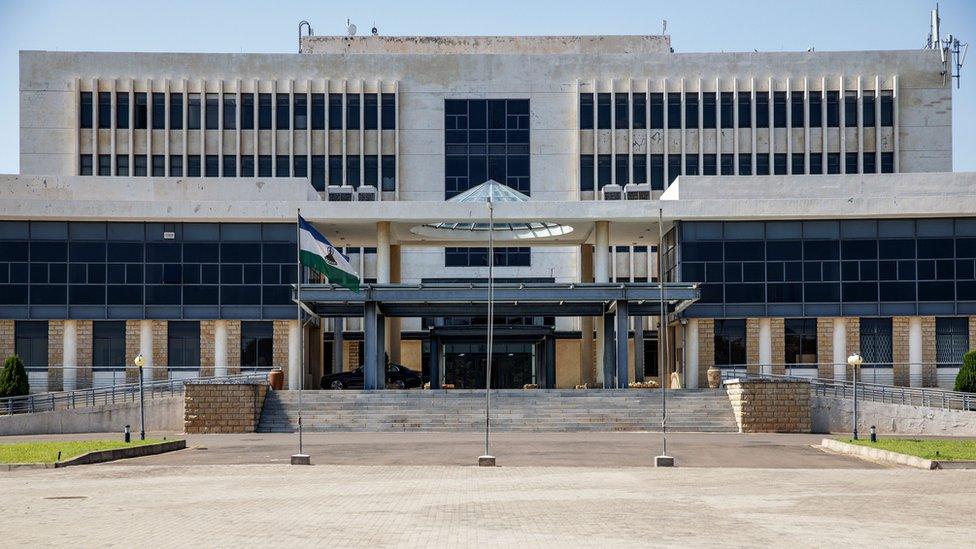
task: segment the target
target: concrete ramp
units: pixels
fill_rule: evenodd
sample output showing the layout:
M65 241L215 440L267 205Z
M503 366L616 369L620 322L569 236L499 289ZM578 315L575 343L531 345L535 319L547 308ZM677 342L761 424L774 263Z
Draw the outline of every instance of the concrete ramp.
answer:
M389 391L303 391L303 428L308 431L363 432L403 431L424 432L477 432L484 428L484 392L476 390L410 391ZM661 431L662 395L660 390L558 390L500 390L492 392L492 429L499 431L513 432L636 431ZM724 389L668 391L668 430L679 432L736 432L737 428L729 400ZM267 394L258 432L292 432L298 429L298 391L274 391Z

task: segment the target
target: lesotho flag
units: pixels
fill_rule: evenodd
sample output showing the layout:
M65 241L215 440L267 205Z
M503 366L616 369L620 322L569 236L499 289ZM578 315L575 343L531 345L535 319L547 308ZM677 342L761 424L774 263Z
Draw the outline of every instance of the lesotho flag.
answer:
M316 229L299 215L299 259L301 264L325 276L333 283L358 293L360 286L360 278L344 256Z

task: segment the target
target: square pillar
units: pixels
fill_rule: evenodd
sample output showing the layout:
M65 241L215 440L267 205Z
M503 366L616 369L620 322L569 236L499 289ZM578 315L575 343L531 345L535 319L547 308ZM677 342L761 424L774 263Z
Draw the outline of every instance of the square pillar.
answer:
M615 352L616 366L616 388L627 388L628 382L628 346L629 326L628 303L625 299L617 302L615 317L615 336L616 348Z
M893 384L897 386L920 386L921 378L920 352L919 351L919 364L912 364L910 352L911 323L918 317L892 317L892 352ZM914 321L918 337L920 337L920 325ZM920 350L920 341L918 346Z
M824 379L829 379L833 377L834 371L832 366L834 341L833 334L834 323L832 318L826 317L817 318L817 326L816 330L817 336L817 377Z
M364 343L363 356L364 390L375 390L380 388L385 376L378 375L379 371L378 348L380 347L378 340L379 333L378 320L378 307L376 301L367 301L364 305L363 330Z
M634 318L634 373L634 381L643 381L644 373L644 322L645 317L639 316Z
M937 359L935 342L936 318L933 316L920 317L921 331L921 353L922 375L922 387L938 387L938 382ZM974 342L970 339L970 347L972 348Z
M430 342L429 367L429 381L431 389L442 389L441 379L440 356L441 346L439 338L431 337Z
M343 355L344 339L343 329L344 319L338 317L332 319L333 327L333 364L332 373L341 373L344 369Z
M616 368L616 358L615 360L616 349L614 331L615 331L614 314L607 312L602 316L603 332L602 345L603 353L602 357L603 361L603 388L615 388L614 375Z
M708 387L707 370L714 365L714 319L698 319L698 387Z
M545 365L546 371L547 383L543 388L556 388L557 384L556 373L556 344L555 333L549 335L544 339L544 344L546 348L546 360Z
M63 390L65 373L63 368L64 358L63 350L64 340L65 320L48 320L48 391L58 391Z

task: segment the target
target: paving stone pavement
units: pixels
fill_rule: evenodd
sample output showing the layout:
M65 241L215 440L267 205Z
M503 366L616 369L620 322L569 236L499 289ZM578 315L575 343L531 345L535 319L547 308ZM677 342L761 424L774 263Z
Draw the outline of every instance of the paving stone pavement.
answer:
M574 547L795 545L800 546L972 547L974 537L970 517L976 485L976 471L924 471L909 469L804 470L515 467L481 468L466 466L330 466L295 467L284 465L108 466L13 472L0 476L0 509L4 531L0 547L25 547L63 545L166 548L191 546L346 547L543 546Z

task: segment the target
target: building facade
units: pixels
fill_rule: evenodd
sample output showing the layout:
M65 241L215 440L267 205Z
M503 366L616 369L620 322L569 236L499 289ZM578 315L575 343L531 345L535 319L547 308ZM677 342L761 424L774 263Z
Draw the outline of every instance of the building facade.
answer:
M317 387L320 375L362 364L362 320L321 319L300 330L293 301L296 210L342 248L368 284L478 283L487 277L488 254L481 238L435 238L413 228L441 221L485 220L486 211L449 200L491 178L529 196L529 202L498 211L510 220L563 222L572 232L539 239L502 238L494 252L495 277L510 283L657 283L660 257L666 282L701 283L698 302L669 319L669 365L689 388L703 384L709 365L847 378L846 355L859 350L869 365L862 377L903 386L945 385L976 338L976 221L971 174L951 174L951 91L938 50L864 52L674 53L668 36L540 37L311 37L304 37L299 54L218 54L21 52L21 174L1 177L0 215L0 354L19 353L30 366L35 389L84 387L132 376L131 356L144 354L158 376L223 374L254 367L286 367L291 386ZM541 344L526 335L548 329L554 342L555 372L548 385L604 384L604 318L507 316L496 320L513 331L501 344L505 386L539 381ZM434 340L443 382L465 387L483 366L483 315L386 319L386 348L392 361L426 371ZM630 319L631 366L625 382L659 376L656 319ZM441 344L438 331L463 334ZM300 351L308 365L303 379L298 372Z

